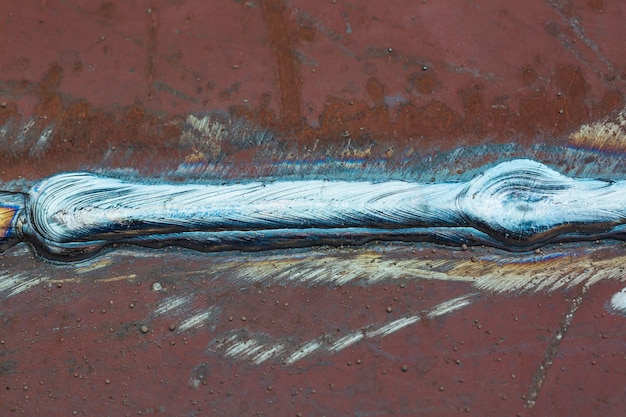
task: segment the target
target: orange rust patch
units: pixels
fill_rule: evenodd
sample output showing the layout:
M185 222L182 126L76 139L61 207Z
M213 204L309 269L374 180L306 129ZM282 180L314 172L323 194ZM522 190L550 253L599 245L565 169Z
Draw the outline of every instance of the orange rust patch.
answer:
M16 211L14 208L4 207L0 207L0 238L4 238L8 235L11 228L11 223L15 215Z
M569 139L571 144L576 147L598 150L601 151L626 152L626 108L619 113L615 121L610 121L606 119L596 123L583 125L580 129L572 134Z

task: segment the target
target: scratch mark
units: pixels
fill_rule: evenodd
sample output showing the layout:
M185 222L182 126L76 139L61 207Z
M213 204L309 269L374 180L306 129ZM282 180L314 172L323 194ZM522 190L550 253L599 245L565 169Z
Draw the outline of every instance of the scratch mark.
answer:
M614 67L606 57L602 55L596 43L590 38L586 35L577 18L571 18L567 20L572 28L572 29L579 39L581 39L583 42L596 56L607 68L611 73L614 69Z
M578 60L587 66L589 63L585 58L581 50L576 47L574 42L562 31L558 23L553 21L549 21L545 26L545 29L548 34L552 36L568 51Z
M595 42L585 34L584 30L580 23L579 18L567 10L573 8L568 0L546 0L546 3L554 9L561 18L570 28L576 37L581 40L599 61L603 63L610 72L614 72L614 68L610 61L603 55ZM564 34L560 30L556 24L553 22L546 25L546 29L551 35L556 37L558 41L578 59L582 62L586 64L587 62L584 58L580 49L575 46L575 41L573 42Z
M526 407L533 408L540 393L543 384L550 368L560 348L561 342L572 322L575 314L582 302L584 294L585 294L589 285L583 285L580 290L580 294L573 298L570 303L568 310L563 317L559 329L555 332L553 337L547 347L543 359L534 374L528 394L526 396Z
M9 132L13 131L13 126L15 123L14 119L11 117L6 120L4 124L0 125L0 143L4 144L9 136ZM3 89L0 86L0 94L4 93Z
M346 56L351 58L360 59L355 52L350 49L345 43L345 37L340 33L325 25L323 21L318 17L311 14L301 9L295 9L294 11L299 17L305 21L311 22L316 31L326 36L329 41L343 52ZM347 15L345 16L346 26L346 35L350 34L347 30L353 31L347 20ZM381 54L384 56L387 54Z
M155 90L164 92L170 94L179 99L192 103L197 103L198 101L195 97L190 96L179 90L175 89L163 81L153 81L152 86Z
M491 82L495 82L499 80L498 76L492 72L483 73L480 69L466 66L462 64L456 64L451 62L447 64L447 69L452 72L458 74L467 73L475 78L479 78L484 79Z

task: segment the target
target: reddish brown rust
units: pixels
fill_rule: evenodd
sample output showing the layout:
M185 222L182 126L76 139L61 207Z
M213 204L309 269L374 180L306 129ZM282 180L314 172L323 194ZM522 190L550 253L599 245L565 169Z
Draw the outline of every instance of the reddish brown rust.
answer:
M347 12L346 5L330 5L318 17L304 5L287 7L280 2L268 1L256 5L230 6L229 15L241 15L246 28L239 32L230 21L191 5L178 9L151 7L147 10L111 3L103 7L67 9L49 5L29 15L23 4L4 11L7 45L18 41L27 48L47 47L43 56L22 56L23 48L6 49L2 71L2 94L8 105L0 111L2 125L10 121L9 142L13 142L29 116L36 123L29 133L34 136L52 122L56 125L45 149L33 154L29 141L7 149L2 178L38 177L56 172L58 158L67 161L66 170L92 166L133 167L150 173L170 167L169 161L188 156L176 141L185 113L225 109L255 125L272 129L279 134L275 148L282 149L276 158L305 154L314 142L317 154L340 153L346 144L374 159L384 157L391 149L447 150L464 144L548 141L556 145L565 143L568 134L584 123L607 116L623 107L624 77L610 48L594 49L564 23L579 16L607 24L613 20L608 14L590 14L583 8L545 11L554 14L543 28L535 28L538 50L522 46L523 53L509 56L504 41L517 42L514 32L500 31L480 39L483 44L502 48L496 55L477 50L476 68L444 58L445 48L430 45L428 28L439 21L438 6L423 5L404 11L409 22L398 27L384 24L365 7ZM86 15L92 16L101 36L90 30L81 42L83 50L69 49L61 43L50 48L48 34L60 30L66 21ZM510 9L481 11L483 18L492 13L500 24L530 35L531 29L520 22L532 14L533 8L518 10ZM212 40L205 46L175 39L165 32L158 44L158 33L169 30L186 39L198 34L207 15L224 30L207 32ZM256 48L255 54L232 56L227 65L219 39L243 35L241 50ZM451 26L459 13L475 13L462 4L452 15L446 14L448 34L435 44L453 40L476 41ZM367 45L370 30L378 26L388 36L383 43ZM145 50L144 63L126 61L128 46ZM146 22L144 34L135 26L125 38L119 32L140 16ZM412 44L402 44L399 37L416 38L425 51L414 56ZM339 31L340 17L354 21L351 34ZM332 46L323 65L305 54L320 55ZM203 71L206 62L223 67L222 72ZM36 25L33 33L18 37L19 28ZM68 13L63 22L46 17L51 13ZM260 74L264 82L255 83L248 73ZM517 63L501 66L504 56ZM436 16L433 22L424 21L423 14ZM261 22L263 18L267 29L253 29ZM88 74L83 59L93 63ZM266 58L252 59L266 49ZM564 49L551 36L569 45ZM345 63L335 70L334 59ZM30 174L21 165L33 166ZM92 48L104 48L98 56ZM342 89L331 87L344 82ZM327 80L320 85L313 79ZM402 14L394 10L394 19ZM142 74L141 82L133 81Z

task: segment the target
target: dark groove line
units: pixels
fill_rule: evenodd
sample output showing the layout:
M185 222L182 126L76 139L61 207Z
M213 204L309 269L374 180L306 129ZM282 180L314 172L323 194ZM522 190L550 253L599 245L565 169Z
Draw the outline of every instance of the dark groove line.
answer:
M587 290L587 284L581 286L580 292L577 296L573 298L566 313L563 317L559 328L555 333L547 347L542 360L539 366L536 370L532 378L530 387L526 397L526 407L533 408L536 404L537 399L540 395L543 384L554 361L557 355L564 337L568 330L573 320L575 313L579 308L583 300L584 295Z

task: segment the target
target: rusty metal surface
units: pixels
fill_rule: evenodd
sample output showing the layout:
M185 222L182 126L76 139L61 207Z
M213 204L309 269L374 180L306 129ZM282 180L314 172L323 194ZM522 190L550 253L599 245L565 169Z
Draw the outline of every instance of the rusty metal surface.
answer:
M294 177L407 178L423 181L467 180L486 165L516 157L534 158L570 176L626 179L626 123L623 109L626 84L624 3L612 1L443 2L237 1L72 2L45 1L0 4L0 177L4 189L22 189L40 178L63 171L83 170L184 180ZM625 284L623 244L611 241L588 244L551 245L532 253L514 254L487 248L453 248L423 244L375 243L362 247L205 254L176 248L155 250L121 247L85 262L62 265L40 260L25 243L0 256L0 410L2 415L388 415L545 415L618 416L626 412L625 316L610 305Z

